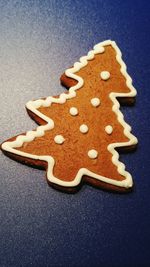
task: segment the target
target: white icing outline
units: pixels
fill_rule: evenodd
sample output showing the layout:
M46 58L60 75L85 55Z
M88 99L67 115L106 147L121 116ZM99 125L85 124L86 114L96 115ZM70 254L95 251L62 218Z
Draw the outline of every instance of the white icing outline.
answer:
M29 101L26 105L27 109L34 113L42 119L47 123L46 125L38 126L36 130L27 132L26 135L21 135L17 137L15 141L9 141L2 144L2 149L11 153L16 154L20 156L38 160L46 161L48 163L47 174L47 179L52 183L67 187L77 186L80 182L83 175L86 175L96 179L119 187L123 187L127 188L132 187L133 182L131 174L125 170L125 165L119 161L119 153L114 149L118 147L122 147L131 146L137 144L137 138L131 134L131 127L124 121L124 117L120 110L119 111L120 105L118 101L117 102L117 97L132 97L136 96L136 91L132 84L132 80L126 70L126 66L122 59L122 55L120 50L114 41L108 40L95 45L93 50L89 51L87 55L80 58L80 61L75 63L73 67L65 71L66 76L74 79L78 81L78 83L70 88L68 94L62 93L59 98L55 98L50 96L45 99L40 99L33 101ZM119 181L106 177L102 176L90 171L85 168L81 168L78 172L75 178L71 181L63 181L59 179L53 175L53 169L55 162L53 156L42 156L34 155L14 149L22 146L24 142L29 142L36 138L36 137L43 136L45 131L49 130L54 128L54 124L53 120L49 118L37 110L41 106L49 107L52 103L57 103L61 104L65 103L67 99L70 99L76 96L76 90L82 87L84 83L83 79L75 74L77 72L82 68L88 64L88 61L93 59L95 54L103 53L105 51L101 48L110 45L115 49L116 53L116 59L121 66L120 70L123 75L126 79L126 84L131 91L128 93L110 93L109 96L113 103L113 106L112 110L116 113L119 123L124 127L124 133L127 138L129 138L129 142L115 143L109 144L107 148L112 155L112 160L113 164L117 166L118 173L122 175L126 179Z

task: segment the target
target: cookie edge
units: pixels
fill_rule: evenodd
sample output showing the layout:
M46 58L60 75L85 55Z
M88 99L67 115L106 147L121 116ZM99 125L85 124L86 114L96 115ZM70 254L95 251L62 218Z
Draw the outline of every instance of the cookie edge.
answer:
M125 170L125 165L119 161L119 154L116 150L116 148L121 147L126 147L136 145L138 141L136 137L131 134L131 126L127 124L124 120L123 114L120 110L120 105L117 99L119 97L136 97L136 90L132 84L132 80L127 71L126 65L122 59L122 55L120 50L114 41L108 40L95 45L93 50L89 51L87 55L80 58L80 62L76 62L73 67L65 71L65 75L70 78L72 78L78 82L78 83L70 88L68 94L63 93L57 98L52 97L50 96L45 99L39 99L34 101L30 101L26 104L26 108L47 123L48 124L40 126L34 131L30 131L25 134L27 135L19 135L15 141L8 142L4 142L1 147L4 151L24 157L36 160L46 161L48 165L47 174L47 179L52 183L67 187L73 187L79 185L83 176L87 175L88 176L112 185L115 185L121 187L129 188L133 186L133 182L131 174ZM126 178L121 181L113 180L113 179L98 175L92 172L85 168L81 168L78 172L74 180L68 182L60 180L53 175L53 169L55 162L53 157L49 156L39 156L30 154L13 149L17 147L21 147L24 142L30 142L35 138L39 136L44 132L53 128L54 124L53 120L49 118L37 110L41 106L49 106L53 103L64 104L67 100L76 96L76 91L82 87L84 83L83 79L77 75L75 73L88 64L88 61L93 59L96 54L103 53L102 48L103 47L110 45L115 49L116 53L116 59L121 66L120 70L123 75L126 79L126 84L130 91L129 93L110 93L109 96L113 103L113 107L112 110L116 113L118 121L124 128L124 132L125 136L129 138L129 142L117 143L113 143L108 145L107 149L112 155L112 160L113 164L117 166L117 169L120 174Z

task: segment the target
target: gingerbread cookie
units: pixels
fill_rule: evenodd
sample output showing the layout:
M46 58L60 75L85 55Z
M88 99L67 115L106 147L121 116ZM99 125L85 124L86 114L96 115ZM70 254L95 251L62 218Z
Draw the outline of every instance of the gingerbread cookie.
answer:
M125 165L119 161L119 157L118 150L129 150L137 145L137 138L132 135L130 126L124 121L124 117L120 110L120 102L131 103L137 93L132 84L132 80L126 70L126 66L122 59L120 51L115 42L110 40L97 44L87 55L80 58L79 62L76 62L72 68L66 70L61 79L61 83L70 90L57 97L50 97L33 101L29 101L26 105L29 115L40 125L36 129L8 140L2 144L1 149L9 156L21 162L46 169L48 182L54 186L66 190L76 189L82 182L87 182L95 186L111 190L126 191L132 187L133 183L131 174L125 170Z

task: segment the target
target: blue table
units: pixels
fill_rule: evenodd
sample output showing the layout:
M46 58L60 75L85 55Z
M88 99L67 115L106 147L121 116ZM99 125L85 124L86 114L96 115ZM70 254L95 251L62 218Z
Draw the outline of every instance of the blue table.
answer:
M0 172L1 176L0 183L0 266L4 267L15 266L63 266L67 267L82 266L125 266L150 266L150 136L149 117L150 95L150 1L129 1L110 0L100 1L47 1L8 1L0 1L0 82L1 104L0 108L1 118L1 142L12 136L27 130L35 128L35 124L28 116L25 111L24 106L28 100L50 95L56 95L63 91L58 79L63 71L84 55L97 43L106 39L115 40L122 51L123 56L138 92L136 104L132 107L122 107L125 119L132 126L133 132L139 139L139 146L135 153L121 155L121 159L126 165L128 170L133 174L135 187L133 192L125 195L106 192L98 190L86 185L76 194L70 195L59 192L49 187L44 179L45 175L44 171L33 169L13 161L1 154Z

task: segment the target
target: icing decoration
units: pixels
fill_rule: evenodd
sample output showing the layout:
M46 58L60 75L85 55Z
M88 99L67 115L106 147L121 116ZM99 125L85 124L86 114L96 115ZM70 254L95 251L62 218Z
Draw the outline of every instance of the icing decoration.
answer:
M102 80L108 80L110 77L110 73L107 71L102 71L100 74Z
M96 159L98 156L98 152L94 149L90 150L89 149L88 154L89 158L94 159Z
M104 53L105 49L104 46L102 46L100 47L99 45L99 50L97 50L99 54L100 53ZM93 52L93 51L92 50L92 52Z
M100 105L100 99L98 98L92 98L91 101L92 106L97 107Z
M119 155L115 148L120 147L125 147L131 146L137 144L137 139L131 132L131 127L124 120L123 115L120 110L120 105L116 98L121 97L136 97L136 91L132 84L132 80L126 70L126 65L122 59L122 55L120 50L114 41L108 40L98 44L94 46L94 49L89 52L87 56L81 57L79 62L76 62L72 68L67 69L65 73L67 77L75 79L78 83L70 88L68 94L63 93L57 98L49 96L45 99L41 99L33 101L29 101L26 105L27 109L32 112L43 120L48 123L46 125L38 126L36 130L27 132L25 135L21 135L17 137L14 141L7 141L2 144L2 149L8 152L24 157L30 158L36 160L46 161L48 165L47 172L47 177L50 182L63 186L68 187L72 186L76 186L81 182L82 176L86 175L96 179L119 187L123 187L127 188L132 187L133 182L131 174L125 170L125 165L119 161ZM113 164L117 167L118 173L126 179L120 181L111 179L111 178L100 175L90 171L84 167L79 170L74 180L70 181L64 181L59 179L53 175L53 169L55 162L54 158L51 156L43 156L35 155L20 151L14 148L22 147L25 142L29 142L33 140L37 137L44 135L44 131L50 130L54 128L54 121L40 112L37 108L44 106L48 107L53 103L63 104L69 99L76 97L76 90L80 89L83 85L84 81L82 78L75 74L77 72L85 66L87 65L89 60L93 59L95 55L100 53L104 53L104 46L111 45L115 49L116 53L116 59L120 66L120 71L125 78L127 87L131 90L127 93L120 93L110 92L109 97L113 103L112 111L116 114L118 122L123 126L124 130L124 135L130 140L126 142L116 143L112 143L108 145L107 149L112 155L112 160Z
M63 136L61 135L56 135L54 139L55 143L58 144L63 144L65 140Z
M105 128L106 133L109 135L113 132L113 127L111 125L107 125Z
M79 129L80 129L80 132L83 133L83 134L88 132L88 130L89 130L87 125L83 124L82 124Z
M71 107L69 111L72 116L74 116L78 115L78 109L74 107Z

